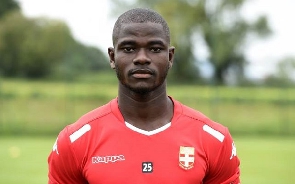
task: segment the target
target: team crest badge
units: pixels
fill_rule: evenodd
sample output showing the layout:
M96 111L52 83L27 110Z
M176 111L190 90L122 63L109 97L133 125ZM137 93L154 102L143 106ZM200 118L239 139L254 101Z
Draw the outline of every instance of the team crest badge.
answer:
M179 157L179 166L184 169L187 170L188 170L194 167L194 161L195 151L194 147L188 147L180 146Z

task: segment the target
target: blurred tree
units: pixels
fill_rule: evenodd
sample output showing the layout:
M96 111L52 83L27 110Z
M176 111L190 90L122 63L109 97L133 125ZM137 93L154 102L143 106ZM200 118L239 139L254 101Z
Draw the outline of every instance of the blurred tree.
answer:
M277 65L276 68L277 69L274 74L267 76L264 81L264 84L267 86L283 87L294 86L295 82L295 58L290 56L288 57L286 57L280 60Z
M65 72L65 74L71 73L72 77L74 72L78 73L85 70L92 70L102 68L104 62L106 66L107 64L105 55L99 50L91 47L87 47L76 41L72 36L68 27L64 22L56 20L51 20L44 18L39 18L31 19L24 17L19 11L6 14L0 22L0 72L5 76L18 76L32 78L40 78L50 75L54 72Z
M62 22L49 20L44 18L32 19L25 18L20 12L13 12L6 15L1 22L0 35L0 60L1 72L6 76L21 76L33 78L43 77L49 74L53 65L61 61L65 52L74 41L67 26Z
M108 60L106 56L102 51L95 47L89 46L85 46L81 43L77 43L73 45L72 46L70 50L66 55L62 63L56 67L55 74L54 72L55 77L60 78L71 80L75 79L75 76L77 76L82 73L87 72L87 73L92 72L96 72L104 70L110 67L109 66Z
M25 40L25 36L27 29L24 29L31 26L32 22L26 19L18 12L13 12L5 15L0 22L0 71L3 75L8 76L12 76L16 75L19 71L20 66L19 62L20 60L21 46Z
M278 76L281 78L288 80L293 80L291 79L295 80L295 74L294 76L295 72L295 58L293 57L287 57L283 58L283 59L279 61L278 66Z
M243 76L243 70L245 62L246 62L243 50L248 37L250 34L260 37L269 35L271 31L270 31L266 17L262 16L257 18L256 22L250 23L248 22L242 17L240 9L246 0L160 0L151 0L147 1L143 0L137 0L134 2L138 5L146 7L150 7L161 13L167 21L171 30L172 42L176 47L176 53L175 64L179 66L174 68L181 68L175 74L179 77L183 76L183 77L187 76L189 72L197 72L194 68L194 47L198 41L204 42L209 54L209 60L214 68L214 77L217 84L224 84L228 70L234 70L237 76ZM127 9L134 6L131 1L117 0L113 0L114 7L122 9ZM201 58L195 58L196 62ZM192 78L186 77L187 81ZM203 39L196 40L195 37Z
M89 71L98 71L103 70L111 68L110 67L108 60L108 59L104 53L99 49L95 47L89 46L85 46L81 44L77 44L77 49L79 49L81 54L83 58L82 60L88 72Z
M20 8L18 2L17 2L14 0L1 0L0 3L0 17L1 17L5 16L3 15L9 12L10 11L15 10L19 10Z

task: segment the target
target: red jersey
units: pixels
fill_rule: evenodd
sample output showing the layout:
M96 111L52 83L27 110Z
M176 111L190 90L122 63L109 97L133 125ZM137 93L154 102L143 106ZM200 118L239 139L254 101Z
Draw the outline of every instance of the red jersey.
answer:
M76 122L64 128L59 135L48 158L49 172L49 184L120 184L124 183L129 184L239 184L239 165L240 163L236 153L236 149L233 141L227 128L219 124L212 121L201 113L186 106L177 101L172 99L174 104L174 114L171 122L160 128L152 131L146 131L139 129L124 121L124 119L118 107L117 98L107 104L92 111L83 116Z

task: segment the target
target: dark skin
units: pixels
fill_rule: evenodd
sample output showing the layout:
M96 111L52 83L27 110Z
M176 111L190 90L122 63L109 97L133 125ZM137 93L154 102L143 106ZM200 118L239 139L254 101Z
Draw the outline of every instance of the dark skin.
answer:
M123 24L118 36L118 40L114 44L114 48L108 48L111 68L115 69L116 71L119 82L118 99L119 108L125 120L126 121L134 126L143 130L150 131L161 127L170 122L173 116L173 104L171 100L167 95L166 88L166 78L168 71L172 66L174 54L174 47L170 47L168 38L166 36L161 24L147 22L149 23L133 23Z

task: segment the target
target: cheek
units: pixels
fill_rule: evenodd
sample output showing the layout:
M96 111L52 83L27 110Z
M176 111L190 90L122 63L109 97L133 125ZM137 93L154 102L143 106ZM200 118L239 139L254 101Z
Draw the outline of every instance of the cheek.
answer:
M117 54L115 58L115 65L116 69L118 66L120 69L121 70L128 67L128 66L132 60L129 60L131 59L123 55L119 54Z
M130 55L123 54L119 52L116 56L115 59L115 66L119 68L121 71L124 70L128 70L128 68L132 67L133 63L132 60L133 62L133 57L129 54Z
M125 69L126 71L126 65L124 63L120 62L116 62L115 65L116 71L120 71L118 72L123 73L124 71Z
M161 73L165 74L166 73L167 73L170 67L170 66L169 62L168 62L164 64L159 67Z
M123 64L122 66L122 63L118 64L119 63L115 63L115 69L117 77L121 82L125 81L126 76L128 72L127 73L126 68Z

